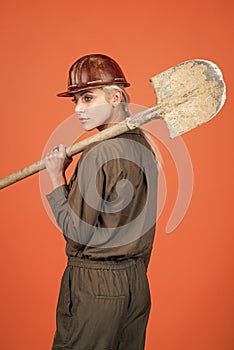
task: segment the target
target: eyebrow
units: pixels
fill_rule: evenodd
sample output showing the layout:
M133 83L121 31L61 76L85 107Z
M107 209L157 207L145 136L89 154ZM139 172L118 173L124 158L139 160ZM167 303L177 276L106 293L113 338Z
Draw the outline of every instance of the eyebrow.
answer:
M84 90L86 91L81 91L80 94L80 96L82 96L86 93L96 94L91 90Z

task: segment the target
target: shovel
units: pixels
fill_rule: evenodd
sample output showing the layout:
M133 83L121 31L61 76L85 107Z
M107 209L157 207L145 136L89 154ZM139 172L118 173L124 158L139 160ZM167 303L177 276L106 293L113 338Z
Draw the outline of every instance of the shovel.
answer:
M117 124L66 148L67 157L71 157L85 149L86 147L95 142L106 140L138 127L154 119L163 119L167 126L171 138L176 137L208 121L216 115L222 107L225 101L226 96L225 85L220 69L213 62L200 59L185 61L151 78L150 81L154 89L157 99L157 105L138 113ZM43 159L3 178L0 181L0 189L5 187L45 169L44 159Z

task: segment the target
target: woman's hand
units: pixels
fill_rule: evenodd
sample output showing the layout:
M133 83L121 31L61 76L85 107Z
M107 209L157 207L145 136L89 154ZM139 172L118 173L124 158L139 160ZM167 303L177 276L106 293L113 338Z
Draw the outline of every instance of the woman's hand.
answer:
M61 143L60 145L47 154L45 158L45 165L51 179L54 188L55 188L61 185L66 184L65 171L66 169L72 161L72 158L68 158L66 154L65 146Z

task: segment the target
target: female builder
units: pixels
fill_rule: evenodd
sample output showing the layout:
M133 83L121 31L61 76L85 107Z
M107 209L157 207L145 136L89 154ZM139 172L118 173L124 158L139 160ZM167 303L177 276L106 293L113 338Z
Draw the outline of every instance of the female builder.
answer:
M99 350L144 350L146 328L150 309L150 296L146 272L151 252L155 230L157 186L157 160L144 132L137 128L114 138L91 145L84 151L68 185L64 173L70 161L66 156L65 147L61 145L46 155L46 167L52 182L54 189L47 197L56 220L66 240L66 253L68 257L68 263L62 279L56 315L56 331L52 349ZM70 67L68 91L57 95L63 97L71 97L75 103L75 111L85 130L90 130L96 128L100 131L125 119L129 114L127 107L128 97L124 88L129 86L118 64L108 56L97 54L83 56Z

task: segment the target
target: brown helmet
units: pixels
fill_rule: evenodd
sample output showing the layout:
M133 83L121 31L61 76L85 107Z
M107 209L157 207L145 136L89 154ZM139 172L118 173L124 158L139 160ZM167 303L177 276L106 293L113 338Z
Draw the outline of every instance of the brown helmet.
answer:
M72 65L69 71L68 91L57 94L57 96L62 97L71 97L74 93L91 88L100 87L105 85L120 84L126 87L130 85L126 80L124 75L119 65L111 58L105 55L101 54L91 54L80 58Z

